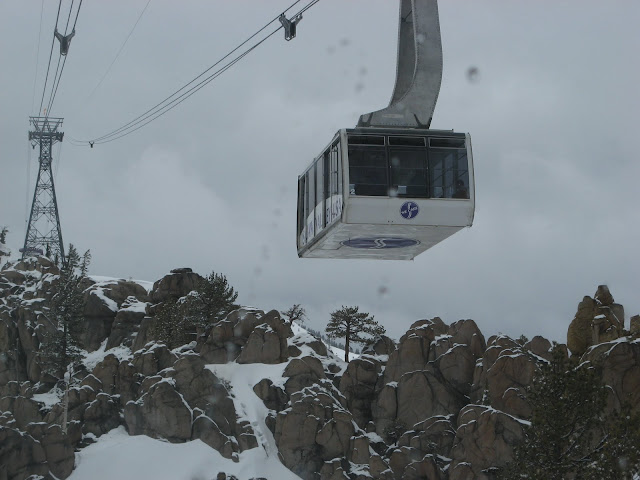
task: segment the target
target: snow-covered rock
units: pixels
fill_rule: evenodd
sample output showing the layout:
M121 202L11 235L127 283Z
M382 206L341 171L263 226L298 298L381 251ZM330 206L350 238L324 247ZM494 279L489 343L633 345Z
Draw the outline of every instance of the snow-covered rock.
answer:
M74 371L67 397L64 383L41 373L39 358L51 288L59 275L54 264L36 257L0 270L0 478L54 475L58 478L130 478L189 479L193 478L282 479L438 479L489 478L487 472L511 460L514 444L522 438L531 410L526 397L537 368L551 359L551 342L541 337L517 341L499 334L486 340L473 320L463 320L448 325L438 318L415 322L397 344L387 337L380 337L347 364L343 352L331 348L299 326L285 323L278 312L242 307L200 333L192 342L172 350L153 340L154 303L186 295L200 277L189 269L178 269L153 284L138 281L95 277L85 280L86 326L81 366ZM602 364L602 378L610 388L609 409L628 403L640 410L640 339L621 337L587 348L581 360ZM621 315L608 289L601 288L589 302L592 321ZM66 401L68 405L66 434L62 432Z

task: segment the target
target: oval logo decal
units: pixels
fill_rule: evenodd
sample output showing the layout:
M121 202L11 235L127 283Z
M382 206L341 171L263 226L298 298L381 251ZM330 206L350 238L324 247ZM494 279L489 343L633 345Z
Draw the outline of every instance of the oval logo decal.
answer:
M400 248L415 246L420 244L419 240L397 237L366 237L364 238L358 238L346 240L340 243L342 245L353 248L368 249L377 249Z

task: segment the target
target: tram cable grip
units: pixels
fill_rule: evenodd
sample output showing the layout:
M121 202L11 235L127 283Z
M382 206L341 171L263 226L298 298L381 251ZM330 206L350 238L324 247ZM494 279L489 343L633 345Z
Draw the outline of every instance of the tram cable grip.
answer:
M283 26L285 30L285 40L289 41L294 38L295 38L296 34L297 24L302 18L302 14L299 14L288 20L283 12L279 17L279 21Z

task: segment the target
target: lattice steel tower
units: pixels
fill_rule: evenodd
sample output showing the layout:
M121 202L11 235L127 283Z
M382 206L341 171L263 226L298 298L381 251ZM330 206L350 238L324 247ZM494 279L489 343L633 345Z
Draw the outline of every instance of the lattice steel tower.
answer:
M34 127L29 133L29 139L34 149L37 144L40 148L39 159L39 168L24 246L21 250L24 257L40 254L46 254L52 258L57 258L64 263L64 247L62 237L52 169L52 151L54 143L63 141L63 132L57 130L63 123L63 118L39 117L30 117L30 124Z

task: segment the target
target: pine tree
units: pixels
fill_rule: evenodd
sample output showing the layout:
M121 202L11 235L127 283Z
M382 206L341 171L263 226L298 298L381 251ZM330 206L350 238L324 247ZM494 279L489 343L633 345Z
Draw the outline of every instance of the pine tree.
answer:
M385 334L385 328L377 323L372 316L364 312L359 312L359 307L343 307L331 313L331 319L326 328L326 333L333 337L345 338L345 362L349 362L349 349L351 343L358 343L363 344L367 343L370 339L367 335L372 337Z
M223 319L232 311L238 308L235 302L238 295L230 285L224 275L213 272L198 283L192 292L176 301L168 301L157 307L152 332L153 337L165 344L170 348L175 348L193 340L199 331L203 331L212 324Z
M232 311L239 307L235 304L238 294L228 283L227 279L224 275L213 272L206 277L198 282L194 291L190 292L185 299L185 313L188 318L187 325L203 329L209 325L223 319Z
M84 330L83 314L85 302L81 281L86 275L91 258L90 252L87 250L81 258L74 246L70 244L67 256L57 282L55 283L47 317L53 328L45 336L39 352L41 363L45 372L57 378L61 378L71 365L72 367L81 357L80 338Z
M303 325L307 317L306 316L306 312L304 308L299 304L294 304L293 306L286 310L282 312L282 315L286 317L291 326L293 322L297 322Z
M528 391L527 397L532 407L531 425L525 429L525 440L514 447L514 460L504 468L500 474L501 479L557 480L568 478L577 478L585 480L595 480L631 478L633 476L621 476L619 468L625 468L625 475L637 472L640 444L640 418L618 414L611 416L605 415L607 387L601 383L597 368L587 363L577 366L566 358L560 349L555 348L552 362L541 367ZM618 465L620 458L627 458L627 463L622 466Z
M158 341L165 344L170 349L183 345L189 341L188 336L186 318L183 301L168 301L156 307L155 320L152 327L152 336Z
M635 411L628 405L624 405L621 410L608 417L606 423L606 435L603 441L603 447L597 459L596 468L599 480L637 480L640 476L640 411Z

